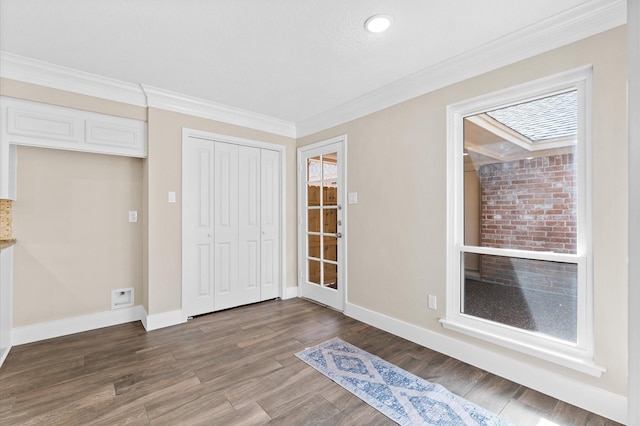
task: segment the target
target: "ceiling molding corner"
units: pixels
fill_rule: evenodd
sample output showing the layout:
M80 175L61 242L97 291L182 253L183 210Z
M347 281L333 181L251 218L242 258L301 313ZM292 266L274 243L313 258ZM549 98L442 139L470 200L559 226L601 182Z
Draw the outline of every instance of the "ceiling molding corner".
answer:
M137 106L146 106L146 100L139 85L105 77L98 75L25 57L4 51L0 51L0 77L41 86L115 101Z
M249 128L292 138L296 138L296 128L293 123L257 113L226 105L217 103L211 101L141 84L143 90L146 96L148 106L199 117Z
M298 137L302 137L364 116L441 88L497 69L608 30L626 23L626 0L595 0L523 29L423 70L352 100L342 105L315 116L296 123Z

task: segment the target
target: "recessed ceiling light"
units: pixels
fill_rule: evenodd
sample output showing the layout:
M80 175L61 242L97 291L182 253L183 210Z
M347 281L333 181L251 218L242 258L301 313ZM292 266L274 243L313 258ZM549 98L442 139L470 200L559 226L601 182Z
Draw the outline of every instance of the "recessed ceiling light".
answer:
M374 15L366 20L364 26L367 31L374 33L378 33L383 32L389 28L392 22L391 17L386 15Z

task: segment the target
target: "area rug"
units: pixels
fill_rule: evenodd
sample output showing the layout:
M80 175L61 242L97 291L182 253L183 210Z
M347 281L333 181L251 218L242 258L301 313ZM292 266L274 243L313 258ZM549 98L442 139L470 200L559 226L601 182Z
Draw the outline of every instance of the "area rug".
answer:
M427 381L337 338L333 338L321 344L301 351L296 356L400 425L428 425L441 426L464 425L505 426L510 424L490 412L448 391L442 386Z

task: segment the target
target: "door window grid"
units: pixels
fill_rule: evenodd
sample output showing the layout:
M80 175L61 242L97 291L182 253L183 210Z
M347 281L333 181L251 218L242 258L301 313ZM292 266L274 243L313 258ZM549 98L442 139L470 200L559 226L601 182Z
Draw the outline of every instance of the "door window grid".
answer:
M307 160L307 250L308 274L307 278L309 282L333 289L337 289L338 265L337 242L337 172L336 153L311 158Z

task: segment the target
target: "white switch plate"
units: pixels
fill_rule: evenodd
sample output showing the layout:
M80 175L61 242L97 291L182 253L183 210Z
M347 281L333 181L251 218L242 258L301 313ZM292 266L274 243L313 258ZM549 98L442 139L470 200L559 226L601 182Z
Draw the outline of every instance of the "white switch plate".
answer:
M176 201L176 192L171 191L169 192L168 193L168 202L171 203L175 203Z
M137 211L129 211L128 214L129 218L129 222L137 222Z
M433 310L437 309L437 299L435 295L428 295L428 305L429 309L433 309Z
M348 204L357 204L357 192L351 192L353 193L348 193Z

